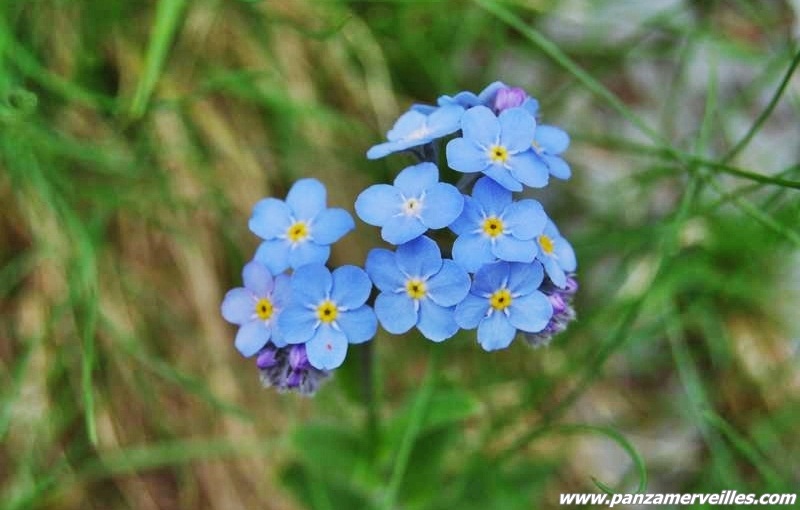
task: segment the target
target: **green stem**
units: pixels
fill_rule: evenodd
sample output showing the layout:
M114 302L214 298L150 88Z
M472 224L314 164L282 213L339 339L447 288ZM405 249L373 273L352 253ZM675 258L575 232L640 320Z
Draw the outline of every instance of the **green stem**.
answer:
M412 409L409 423L402 438L395 460L391 476L383 502L382 508L389 510L394 509L399 490L403 480L414 444L418 436L434 390L439 354L441 350L434 348L427 367L425 378L417 394L416 400Z
M371 459L374 460L377 456L378 448L380 437L380 426L378 409L376 380L375 379L375 354L373 342L366 342L361 350L360 365L360 380L362 397L366 411L366 421L365 425L368 445L368 451Z

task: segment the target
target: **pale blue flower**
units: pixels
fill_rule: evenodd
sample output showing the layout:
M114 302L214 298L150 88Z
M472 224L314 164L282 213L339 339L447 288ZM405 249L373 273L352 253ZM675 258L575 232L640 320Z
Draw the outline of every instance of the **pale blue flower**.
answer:
M575 272L577 264L575 254L573 248L567 240L561 236L556 226L552 221L548 220L543 231L536 239L539 246L539 250L537 257L542 263L549 278L559 288L566 288L568 282L567 281L566 273Z
M285 340L289 344L305 343L308 362L314 367L321 370L331 370L341 365L346 356L348 343L363 343L373 338L377 328L377 319L372 309L365 304L372 287L371 281L363 269L350 265L342 266L331 272L322 264L309 264L296 269L291 278L292 302L279 317L279 325Z
M388 141L371 147L367 153L367 159L377 159L392 153L401 151L426 144L457 131L460 126L460 120L464 110L460 105L451 104L436 108L412 108L398 119L391 130L387 134Z
M266 198L256 203L249 225L250 230L265 241L256 250L255 259L268 267L274 274L310 263L325 264L330 254L330 245L354 228L354 221L348 212L342 209L326 207L326 190L323 184L316 179L306 178L297 181L289 191L285 202L274 198Z
M540 203L531 199L512 201L512 193L486 176L476 182L473 188L472 197L466 197L462 214L449 228L458 235L453 247L453 259L468 271L475 272L483 265L498 259L513 262L532 262L536 257L538 250L535 237L542 233L547 219L546 215Z
M457 305L455 312L455 320L462 329L478 329L477 335L479 344L486 350L491 351L505 348L510 345L518 331L533 333L541 331L547 326L553 314L553 308L547 297L537 289L543 280L543 268L538 262L528 264L520 263L510 263L501 261L482 267L476 274L469 293L465 299Z
M221 305L221 313L226 321L240 326L235 339L235 345L242 355L248 357L253 356L270 341L278 347L285 345L276 325L278 317L288 303L290 295L289 278L285 273L273 277L267 267L256 261L252 261L245 265L242 272L244 287L235 288L227 292Z
M482 172L510 191L522 191L523 185L539 188L547 185L549 174L547 167L539 157L530 150L533 144L536 127L535 118L523 108L517 107L505 110L497 116L488 108L483 106L477 106L464 113L461 122L463 136L452 140L445 146L448 165L455 170L467 173Z
M453 185L439 182L438 168L433 163L425 162L407 168L400 172L394 180L394 185L380 184L370 186L357 197L355 208L357 215L368 224L382 227L381 235L384 240L395 245L402 244L420 236L429 229L440 229L449 225L460 215L463 205L463 196Z
M570 141L569 135L563 130L557 127L548 125L539 125L536 129L532 149L535 153L546 165L550 174L559 179L568 179L571 175L571 171L569 166L560 155L568 148Z
M375 312L383 328L393 334L403 334L415 326L425 338L437 342L450 338L459 330L453 317L454 307L467 295L470 285L470 277L458 264L448 259L442 259L440 250L436 243L425 235L397 248L396 252L375 248L369 253L366 264L366 271L381 292L375 300Z

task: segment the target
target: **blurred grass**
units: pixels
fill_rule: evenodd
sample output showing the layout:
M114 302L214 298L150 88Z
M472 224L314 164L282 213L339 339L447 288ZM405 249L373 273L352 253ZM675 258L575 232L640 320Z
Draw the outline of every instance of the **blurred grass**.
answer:
M646 465L649 492L791 491L797 488L800 328L795 316L800 300L800 164L798 13L790 2L572 2L232 1L11 0L0 5L0 310L0 500L4 508L339 508L344 500L358 507L397 501L409 508L524 508L553 506L559 492L596 491L592 478L615 490L636 491ZM253 204L264 195L282 195L298 176L317 176L330 187L330 202L348 208L361 188L396 174L404 158L367 162L363 155L408 105L462 89L479 90L495 78L524 87L541 100L544 121L562 126L574 136L568 155L575 177L535 193L577 248L581 273L577 323L547 349L529 351L522 345L487 356L467 332L440 346L382 335L375 342L383 447L369 463L363 455L356 351L332 384L311 401L261 390L251 364L232 350L233 330L219 318L218 304L257 244L245 225ZM334 263L361 263L378 236L363 225L334 251ZM434 346L442 357L434 387L416 388ZM422 410L438 403L439 414L431 424Z

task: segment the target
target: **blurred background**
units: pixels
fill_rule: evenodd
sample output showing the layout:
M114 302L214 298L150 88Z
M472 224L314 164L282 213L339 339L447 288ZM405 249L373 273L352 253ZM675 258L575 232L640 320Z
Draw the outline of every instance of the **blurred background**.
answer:
M800 483L800 320L800 79L799 75L800 1L602 0L349 1L345 0L4 0L0 9L0 504L9 509L498 509L556 508L559 492L638 491L658 492L793 492ZM255 365L233 349L234 328L220 318L219 306L226 289L241 285L240 270L259 242L246 226L253 204L264 196L282 197L296 178L314 176L329 186L329 205L349 209L363 187L390 179L412 159L402 155L369 162L363 156L409 105L464 90L477 91L497 79L525 89L540 100L542 119L570 132L573 178L534 192L579 254L578 321L548 347L534 350L518 340L506 351L485 354L468 331L438 346L412 334L397 338L380 332L374 343L373 383L364 391L365 348L352 349L345 365L313 399L261 389ZM335 247L332 263L361 263L378 240L378 230L362 224ZM440 360L434 375L423 376L435 350Z

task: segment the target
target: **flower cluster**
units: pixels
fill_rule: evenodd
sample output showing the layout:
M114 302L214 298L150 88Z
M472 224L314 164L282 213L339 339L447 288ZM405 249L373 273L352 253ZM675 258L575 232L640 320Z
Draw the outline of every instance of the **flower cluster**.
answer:
M371 147L366 155L370 160L407 150L421 161L400 171L392 184L374 184L359 194L353 208L363 222L380 228L380 237L394 249L375 248L369 252L363 268L349 265L329 270L330 246L354 228L353 219L345 209L327 208L325 187L316 179L301 179L292 186L284 200L265 198L256 204L248 227L263 241L243 271L243 286L229 291L222 302L222 317L239 327L234 344L244 357L255 356L263 385L310 395L345 361L348 345L371 341L379 325L390 334L402 334L414 329L431 341L442 342L460 331L477 329L477 341L487 352L508 347L519 333L533 347L546 344L576 317L571 303L577 289L575 252L537 201L514 194L548 185L549 178L569 179L571 169L561 156L570 143L564 130L538 122L539 104L523 90L496 81L478 94L464 92L439 98L436 105L412 105L387 134L387 141ZM443 143L448 168L466 174L457 186L439 180L438 154ZM435 239L449 238L433 231L447 229L456 237L451 244L440 246Z

